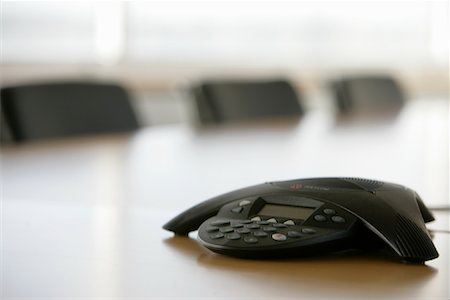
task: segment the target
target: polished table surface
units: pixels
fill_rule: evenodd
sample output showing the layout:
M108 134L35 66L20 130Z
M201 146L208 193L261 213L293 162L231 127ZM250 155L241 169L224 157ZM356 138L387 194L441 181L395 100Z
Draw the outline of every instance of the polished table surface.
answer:
M45 299L82 298L159 299L163 298L190 299L235 299L326 298L359 299L363 297L378 299L449 299L449 211L435 211L436 221L427 226L434 230L434 241L441 257L421 265L405 264L377 253L366 253L265 261L236 259L214 254L197 244L194 233L189 237L175 237L160 227L178 213L199 202L230 190L267 181L322 176L364 177L400 183L417 190L429 207L448 206L448 101L444 100L412 102L393 118L381 121L337 120L328 113L311 111L298 123L274 122L259 124L242 124L199 130L180 125L145 128L132 135L92 137L3 147L1 159L2 295L4 299L26 298Z

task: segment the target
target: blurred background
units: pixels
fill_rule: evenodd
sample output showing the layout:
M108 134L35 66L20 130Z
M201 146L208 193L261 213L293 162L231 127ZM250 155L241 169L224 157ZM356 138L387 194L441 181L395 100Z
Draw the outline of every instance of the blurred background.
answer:
M361 74L388 74L394 77L408 94L408 100L431 97L448 98L449 73L448 46L449 34L448 1L336 1L332 2L314 1L180 1L166 0L162 1L2 1L1 24L2 57L1 76L2 86L8 86L56 80L73 79L111 81L121 84L129 91L140 122L143 126L187 122L189 110L180 90L194 82L219 78L260 79L279 77L287 78L302 91L305 108L329 105L332 101L327 93L328 81L345 76L357 76Z

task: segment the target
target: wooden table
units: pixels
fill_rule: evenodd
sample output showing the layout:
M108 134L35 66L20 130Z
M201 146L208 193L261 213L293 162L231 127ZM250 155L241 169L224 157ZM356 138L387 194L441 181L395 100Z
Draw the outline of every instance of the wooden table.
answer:
M422 265L405 264L371 253L349 256L333 256L275 261L256 261L235 259L214 254L198 245L193 233L190 238L176 237L160 228L166 221L188 207L213 196L238 188L267 181L320 176L357 176L397 182L417 190L429 206L448 206L448 101L429 101L412 102L396 118L379 122L337 121L328 113L310 111L299 123L244 124L199 130L184 126L146 128L132 135L87 138L4 147L2 153L2 294L5 299L27 298L44 299L80 298L211 299L247 298L264 299L296 298L389 299L449 299L449 212L436 212L437 221L428 226L436 231L434 240L441 257Z

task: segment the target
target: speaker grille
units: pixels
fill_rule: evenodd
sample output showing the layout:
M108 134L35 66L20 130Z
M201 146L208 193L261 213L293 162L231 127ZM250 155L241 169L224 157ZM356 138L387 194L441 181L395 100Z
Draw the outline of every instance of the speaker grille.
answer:
M379 188L384 184L383 182L369 179L357 178L343 178L345 181L350 182L358 186L367 191L371 191L375 190Z
M427 260L438 257L438 253L433 244L430 238L427 233L420 228L413 222L407 218L397 214L396 220L395 243L402 257L412 260Z

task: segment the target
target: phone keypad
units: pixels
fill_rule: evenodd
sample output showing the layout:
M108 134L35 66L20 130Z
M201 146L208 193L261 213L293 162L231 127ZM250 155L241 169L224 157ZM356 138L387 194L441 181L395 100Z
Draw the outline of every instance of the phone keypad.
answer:
M253 252L258 255L262 253L272 253L275 249L283 250L305 246L330 240L342 238L357 219L343 209L330 203L323 203L311 210L311 215L296 218L291 215L277 216L260 214L263 202L257 200L243 199L223 206L217 215L205 221L199 228L199 239L208 248L219 253L236 250L239 255ZM281 203L273 202L280 205Z
M317 233L317 230L309 227L297 226L291 219L282 223L271 217L270 221L266 220L216 220L211 222L209 226L204 229L208 234L209 238L213 240L234 241L240 240L245 244L257 244L263 241L269 241L271 240L276 243L308 237L312 236Z

